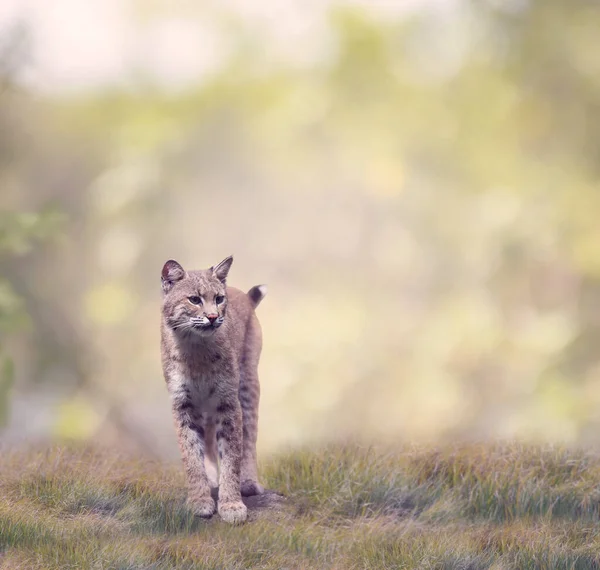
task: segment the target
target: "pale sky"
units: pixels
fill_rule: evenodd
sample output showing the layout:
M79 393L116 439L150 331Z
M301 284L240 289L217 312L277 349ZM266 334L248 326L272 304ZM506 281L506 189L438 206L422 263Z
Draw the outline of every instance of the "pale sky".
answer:
M240 17L245 25L263 35L270 50L279 57L298 62L322 57L327 48L325 17L328 9L334 5L364 5L383 18L410 10L424 8L438 10L447 9L459 0L347 0L343 2L332 0L207 0L200 2L188 0L13 0L1 0L0 5L0 37L11 24L20 19L27 24L32 41L32 62L23 78L28 84L44 91L59 91L91 88L108 84L127 84L135 73L143 73L162 85L176 88L200 81L226 57L230 44L222 27L218 25L219 15L228 10Z

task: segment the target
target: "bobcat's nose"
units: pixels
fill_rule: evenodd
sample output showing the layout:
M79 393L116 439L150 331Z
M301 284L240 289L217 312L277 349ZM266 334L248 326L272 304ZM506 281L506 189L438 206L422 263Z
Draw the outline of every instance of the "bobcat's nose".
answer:
M218 316L217 314L210 314L206 316L208 317L207 318L210 322L212 325L217 320Z

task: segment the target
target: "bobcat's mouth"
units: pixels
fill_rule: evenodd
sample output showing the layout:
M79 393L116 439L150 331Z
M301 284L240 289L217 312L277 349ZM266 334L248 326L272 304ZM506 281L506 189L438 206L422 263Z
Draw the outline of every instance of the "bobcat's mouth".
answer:
M213 332L221 326L223 322L223 318L221 317L213 321L212 321L204 317L202 318L191 318L190 321L191 327L194 331L203 332Z

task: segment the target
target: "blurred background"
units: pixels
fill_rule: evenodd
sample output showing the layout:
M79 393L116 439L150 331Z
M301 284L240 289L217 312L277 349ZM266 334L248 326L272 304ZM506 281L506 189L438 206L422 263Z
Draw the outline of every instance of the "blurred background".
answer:
M600 437L600 4L594 0L362 0L201 0L2 0L0 16L0 442L89 439L167 457L178 455L159 355L160 269L172 257L190 269L207 267L234 253L230 283L244 289L267 282L270 294L258 310L264 335L259 445L262 453L324 439L354 437L417 441L506 437L594 444Z

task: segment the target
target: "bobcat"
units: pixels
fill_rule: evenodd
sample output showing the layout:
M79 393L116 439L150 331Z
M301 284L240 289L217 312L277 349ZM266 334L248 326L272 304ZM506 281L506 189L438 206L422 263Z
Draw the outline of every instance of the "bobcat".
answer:
M254 310L265 296L266 286L254 286L246 293L225 284L233 260L231 256L207 270L187 271L176 261L170 260L165 263L161 276L163 295L161 332L162 367L170 396L180 449L188 481L188 504L196 515L210 518L216 510L210 487L219 487L218 513L224 521L234 524L245 522L248 512L240 496L261 494L265 491L258 481L256 454L259 390L257 367L262 346L262 332ZM220 458L220 471L216 464Z

